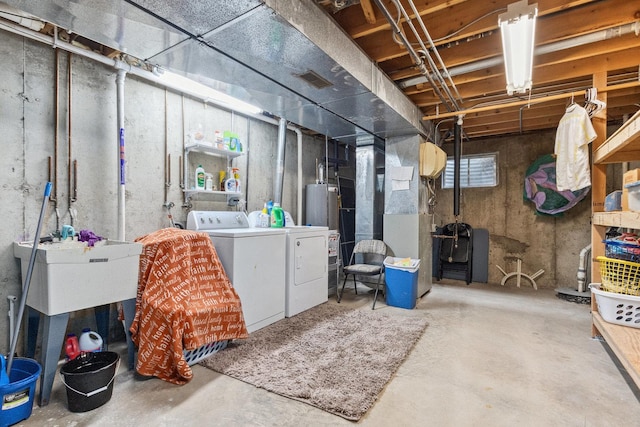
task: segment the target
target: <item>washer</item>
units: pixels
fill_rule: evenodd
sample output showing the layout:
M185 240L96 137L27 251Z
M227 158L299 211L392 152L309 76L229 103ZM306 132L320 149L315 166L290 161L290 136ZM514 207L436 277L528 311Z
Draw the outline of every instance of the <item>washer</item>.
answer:
M328 227L322 226L296 226L295 222L289 212L285 211L285 230L287 234L286 243L286 278L285 317L290 317L327 301L328 297L328 238L329 234ZM260 211L255 211L248 215L249 225L257 228Z
M293 226L284 228L287 232L286 259L286 287L285 316L290 317L328 301L328 227L314 226Z
M247 216L244 212L224 211L190 211L187 218L187 229L205 232L209 234L227 275L241 300L246 326L250 333L284 318L285 313L286 247L286 231L282 228L250 228Z

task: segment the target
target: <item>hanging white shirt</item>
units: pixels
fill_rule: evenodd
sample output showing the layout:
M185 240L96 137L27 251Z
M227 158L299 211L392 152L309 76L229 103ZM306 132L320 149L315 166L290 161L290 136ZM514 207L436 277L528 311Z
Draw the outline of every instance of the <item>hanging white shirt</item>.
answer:
M559 124L556 135L554 152L556 156L556 186L558 191L570 190L576 191L591 185L589 159L589 143L594 140L597 136L587 112L584 108L576 104L572 104L568 107Z

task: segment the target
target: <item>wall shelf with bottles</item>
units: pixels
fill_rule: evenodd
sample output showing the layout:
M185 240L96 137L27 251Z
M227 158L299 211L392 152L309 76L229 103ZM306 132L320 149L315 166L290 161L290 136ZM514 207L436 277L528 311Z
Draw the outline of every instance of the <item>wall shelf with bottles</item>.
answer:
M182 191L187 199L191 198L195 196L202 197L217 195L232 196L241 196L242 192L237 192L214 190L198 190L191 188L187 188L193 173L190 168L189 153L200 153L211 156L226 159L225 169L228 169L231 160L244 155L245 151L233 151L218 147L213 143L204 141L200 142L189 143L185 146L184 167L184 183L185 187ZM214 179L218 177L214 176Z

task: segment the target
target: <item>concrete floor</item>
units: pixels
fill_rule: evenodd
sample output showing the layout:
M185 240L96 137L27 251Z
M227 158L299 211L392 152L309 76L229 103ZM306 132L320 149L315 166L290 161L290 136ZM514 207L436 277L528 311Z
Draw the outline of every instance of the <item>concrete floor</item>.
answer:
M414 311L379 305L376 310L392 310L402 315L427 317L430 324L412 352L380 395L377 402L358 424L376 426L596 426L631 425L640 418L640 407L636 389L629 385L601 342L590 337L590 307L557 299L554 291L494 285L474 284L468 287L464 283L449 281L438 284L418 304ZM30 418L19 426L276 426L338 426L355 424L302 403L273 394L201 367L194 366L194 379L187 385L177 386L158 380L137 381L122 368L116 379L112 399L105 405L87 413L72 413L67 410L65 392L58 376L55 382L50 404L42 409L35 405ZM363 292L356 297L352 290L345 292L343 303L370 309L371 295Z

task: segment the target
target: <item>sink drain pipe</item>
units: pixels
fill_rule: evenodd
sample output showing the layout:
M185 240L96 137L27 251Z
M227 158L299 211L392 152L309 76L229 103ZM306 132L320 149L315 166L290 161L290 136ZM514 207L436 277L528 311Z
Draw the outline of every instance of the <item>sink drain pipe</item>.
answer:
M585 286L586 282L586 273L587 255L591 250L591 243L581 250L579 257L579 265L577 273L578 288L578 292L586 292Z

